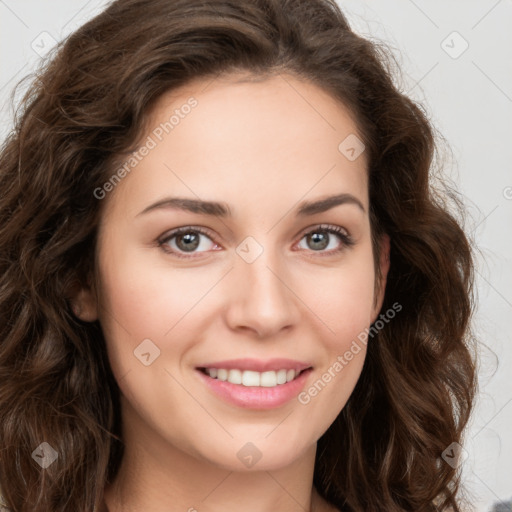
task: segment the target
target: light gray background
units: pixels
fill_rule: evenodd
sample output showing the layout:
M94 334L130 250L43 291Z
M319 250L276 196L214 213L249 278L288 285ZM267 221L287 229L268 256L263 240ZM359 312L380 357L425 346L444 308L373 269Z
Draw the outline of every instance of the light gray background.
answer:
M512 69L512 0L384 0L380 1L338 0L356 32L391 43L403 70L404 91L423 104L436 126L449 142L454 154L446 169L467 202L471 218L468 226L480 249L477 277L479 306L474 321L476 332L481 341L480 356L480 396L464 447L469 452L462 473L476 510L486 512L497 502L512 499L512 339L510 318L512 314ZM7 101L16 82L34 69L55 40L61 40L108 4L105 0L0 0L0 135L2 140L10 128L12 110Z

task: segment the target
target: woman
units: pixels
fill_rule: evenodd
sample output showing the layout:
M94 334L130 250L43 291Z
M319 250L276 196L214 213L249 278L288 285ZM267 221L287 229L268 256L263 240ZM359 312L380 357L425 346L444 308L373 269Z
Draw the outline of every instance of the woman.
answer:
M435 148L433 130L421 109L395 87L385 51L353 33L335 2L327 0L119 0L69 37L24 97L22 112L0 155L1 293L0 480L6 505L16 511L225 510L351 511L462 510L456 458L475 392L475 365L471 355L469 326L473 269L471 250L463 230L429 181Z

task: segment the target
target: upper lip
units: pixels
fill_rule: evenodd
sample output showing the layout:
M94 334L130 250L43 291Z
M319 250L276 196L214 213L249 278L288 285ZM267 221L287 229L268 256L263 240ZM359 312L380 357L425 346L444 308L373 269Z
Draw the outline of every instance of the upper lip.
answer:
M277 371L283 369L287 370L292 369L297 371L301 371L310 368L311 364L295 360L284 358L277 358L266 360L261 360L246 358L242 358L240 359L233 359L221 361L217 361L198 366L199 369L213 368L222 369L237 369L261 372L270 371Z

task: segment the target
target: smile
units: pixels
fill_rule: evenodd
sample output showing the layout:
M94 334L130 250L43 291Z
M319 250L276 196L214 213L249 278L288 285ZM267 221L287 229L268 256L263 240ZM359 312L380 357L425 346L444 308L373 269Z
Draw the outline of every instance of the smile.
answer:
M248 370L216 368L201 368L200 370L211 378L237 385L242 385L248 387L263 387L270 388L285 384L294 380L306 369L301 371L290 369L282 369L275 371L267 371L261 372Z
M196 374L206 388L215 398L238 408L264 410L278 408L294 400L305 387L313 368L309 367L305 369L290 369L268 370L260 372L253 370L243 370L235 368L228 369L211 367L196 368Z

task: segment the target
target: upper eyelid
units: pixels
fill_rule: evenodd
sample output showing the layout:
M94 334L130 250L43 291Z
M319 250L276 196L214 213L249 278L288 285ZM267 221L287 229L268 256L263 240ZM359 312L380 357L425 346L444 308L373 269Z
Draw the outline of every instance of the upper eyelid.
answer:
M308 233L315 230L321 231L322 230L328 230L334 228L338 228L344 231L347 236L350 236L350 233L348 229L342 226L326 223L321 223L319 224L314 224L305 228L300 231L299 232L296 236L303 236Z
M210 229L200 226L189 225L191 226L184 226L172 229L173 230L168 231L158 238L158 242L165 242L173 238L178 235L182 232L186 232L189 231L193 232L195 231L210 238L213 242L215 237L209 233L211 233Z

